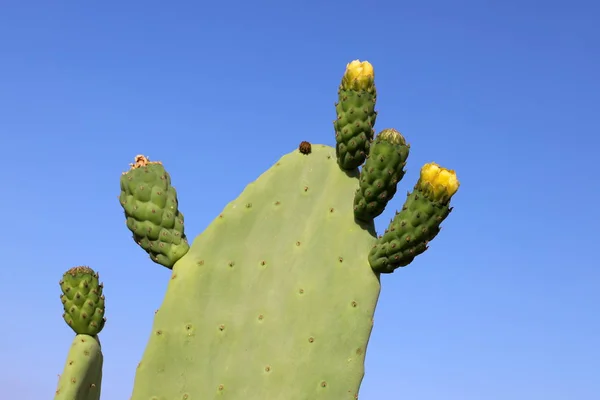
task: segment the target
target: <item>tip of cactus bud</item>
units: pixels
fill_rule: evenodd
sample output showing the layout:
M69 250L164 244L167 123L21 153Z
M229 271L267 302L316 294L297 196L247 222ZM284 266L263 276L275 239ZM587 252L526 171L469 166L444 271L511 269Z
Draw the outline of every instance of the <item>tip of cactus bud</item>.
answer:
M370 90L374 85L374 69L371 63L365 61L355 60L347 64L345 73L342 82L342 86L347 89L366 90Z
M433 200L440 201L447 203L450 199L457 191L460 185L460 183L457 178L455 171L444 168L433 162L424 165L421 169L419 181L417 185L420 190L433 197Z
M378 135L378 138L382 139L380 140L385 140L393 144L400 144L405 145L406 143L405 139L400 132L392 128L382 130Z
M129 165L131 170L139 168L144 167L150 164L162 164L160 163L162 162L158 161L151 162L148 157L147 157L143 155L136 155L134 159L134 163L130 163ZM123 175L127 173L123 172Z
M87 266L75 266L77 267L70 268L64 275L68 274L74 276L75 276L79 274L89 274L94 275L95 271L89 267Z

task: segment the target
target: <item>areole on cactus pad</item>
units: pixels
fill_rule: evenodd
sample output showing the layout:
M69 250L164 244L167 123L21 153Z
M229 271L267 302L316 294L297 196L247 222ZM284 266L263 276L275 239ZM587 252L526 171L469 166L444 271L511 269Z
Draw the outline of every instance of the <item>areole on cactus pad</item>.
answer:
M348 64L339 86L334 125L335 147L302 141L297 148L280 158L222 210L190 246L187 241L177 193L163 164L140 155L120 178L120 203L134 240L157 263L172 270L164 301L155 315L150 338L136 372L131 400L206 399L255 400L274 399L297 400L356 400L364 373L364 363L380 289L380 277L408 264L425 251L451 210L449 203L459 186L455 173L434 163L424 165L416 185L382 236L376 235L374 221L392 201L404 173L410 147L401 133L389 127L374 135L376 93L373 67L369 62L356 60ZM73 399L89 399L79 394Z

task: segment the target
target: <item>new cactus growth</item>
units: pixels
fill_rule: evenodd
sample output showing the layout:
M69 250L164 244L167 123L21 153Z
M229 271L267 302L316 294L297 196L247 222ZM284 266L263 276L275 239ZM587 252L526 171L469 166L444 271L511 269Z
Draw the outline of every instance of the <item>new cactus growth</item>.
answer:
M99 275L90 268L85 266L73 267L65 273L59 283L62 291L61 300L65 311L63 318L76 335L73 341L55 393L54 400L99 400L101 391L103 356L98 335L103 328L106 320L104 316L105 299L102 293L103 285L99 281Z
M396 129L385 129L377 135L365 164L362 169L360 179L360 185L354 197L354 213L356 218L363 221L370 221L380 215L397 190L397 185L405 174L404 167L409 154L409 146L402 135Z
M122 174L120 182L121 187L120 202L125 214L127 226L133 235L133 239L147 252L152 260L161 265L170 268L190 249L184 231L184 216L179 210L176 190L171 184L171 178L160 162L151 162L146 157L138 155L128 172Z
M423 166L420 173L420 177L412 193L409 193L401 211L397 213L382 237L378 239L377 243L370 252L369 259L374 271L382 273L392 273L396 268L408 265L418 255L427 250L429 242L439 233L441 224L451 211L449 204L451 198L459 188L459 183L454 171L445 169L434 163L430 163Z
M61 300L63 304L64 311L63 318L76 334L83 334L95 336L103 329L105 321L105 299L103 295L103 286L99 281L99 275L90 268L85 266L80 266L69 269L63 276L60 282L60 286L62 291Z
M344 170L352 170L360 166L365 160L369 153L374 134L374 127L377 114L375 107L377 94L374 79L374 70L372 65L366 61L355 60L348 64L338 91L338 101L336 105L337 118L334 122L337 160L340 167Z

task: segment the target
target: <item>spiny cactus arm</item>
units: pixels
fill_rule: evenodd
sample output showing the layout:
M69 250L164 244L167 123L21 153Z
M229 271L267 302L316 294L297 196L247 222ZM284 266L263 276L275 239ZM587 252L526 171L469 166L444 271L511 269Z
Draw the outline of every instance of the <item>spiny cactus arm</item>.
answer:
M439 233L441 224L452 210L449 204L452 197L457 191L460 185L455 172L441 167L433 162L423 166L420 173L420 177L412 193L409 193L401 211L397 212L383 236L379 238L371 250L369 256L369 261L374 271L381 273L392 273L396 268L406 266L418 255L427 250L428 244Z
M334 123L336 142L336 154L339 167L346 171L351 171L363 164L369 153L374 134L374 127L377 114L375 107L377 94L374 79L374 70L372 65L366 61L355 60L348 64L338 91L338 101L335 106L337 117Z
M127 227L132 232L134 241L147 252L152 260L157 263L171 269L176 262L188 252L189 246L184 229L184 217L179 208L176 189L171 185L171 178L161 162L152 162L146 157L138 154L130 170L122 174L120 181L121 191L119 199L125 214Z
M396 193L398 184L405 174L404 168L409 154L410 147L406 142L403 136L396 129L384 129L377 136L371 147L370 154L361 170L359 187L354 197L354 214L356 219L364 222L371 221L382 213L388 203Z
M75 337L72 343L64 368L63 372L60 376L54 399L57 400L99 400L101 392L102 371L103 363L103 356L100 343L98 337L82 334Z

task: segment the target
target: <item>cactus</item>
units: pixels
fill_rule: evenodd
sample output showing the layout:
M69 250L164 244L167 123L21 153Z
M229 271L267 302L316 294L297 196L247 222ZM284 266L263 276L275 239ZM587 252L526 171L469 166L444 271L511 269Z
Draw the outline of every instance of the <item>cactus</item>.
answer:
M148 253L153 261L170 269L190 248L184 232L184 215L179 211L176 189L171 186L171 178L160 162L150 162L146 157L138 155L128 172L122 174L120 182L121 187L120 202L124 210L127 226L133 235L133 239Z
M101 391L103 356L98 335L105 325L103 286L99 281L99 275L90 268L85 266L70 268L63 276L59 283L62 291L61 299L64 310L63 319L76 334L74 338L62 373L55 394L55 400L99 400Z
M97 336L93 336L82 334L76 336L73 341L65 364L63 372L60 377L57 389L55 393L55 400L100 400L103 361L103 357L99 340Z
M361 172L359 188L354 196L354 214L357 219L365 221L373 220L383 212L389 200L393 197L397 190L397 185L405 173L404 169L409 152L409 146L402 135L396 129L386 129L379 133L372 146L370 154Z
M66 272L60 282L62 292L61 299L64 310L63 318L76 334L83 334L94 336L98 334L103 328L105 321L104 315L105 301L103 294L103 286L99 281L99 275L90 268L85 266L81 266L72 268Z
M302 141L298 148L278 160L224 209L190 246L185 236L183 215L179 210L177 193L163 164L140 155L120 179L120 202L133 238L154 262L173 270L161 308L156 313L150 337L135 376L132 400L163 399L222 399L356 400L364 374L364 361L380 291L380 277L408 264L425 251L451 210L450 200L460 186L455 173L434 163L424 165L416 186L383 235L377 238L374 221L390 203L403 176L410 146L396 129L385 129L374 139L376 91L372 64L356 60L348 64L338 91L335 147ZM77 334L58 387L56 399L99 400L103 356L97 336L104 325L104 299L97 275L91 269L73 269L61 280L66 321Z
M336 141L336 153L339 166L344 170L350 171L362 165L369 153L374 134L374 127L377 114L375 107L377 94L374 82L374 70L371 64L366 61L355 60L348 64L338 91L338 101L336 105L337 118L334 122Z
M375 272L392 273L396 268L406 266L418 255L427 250L428 243L439 233L442 221L448 216L452 209L449 204L451 198L460 187L454 171L445 169L434 163L429 163L422 167L419 180L415 186L414 191L408 194L407 199L401 211L396 214L385 233L371 250L369 256L369 261Z

